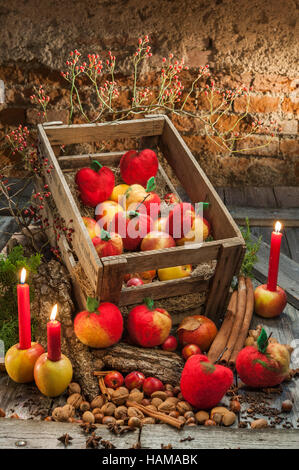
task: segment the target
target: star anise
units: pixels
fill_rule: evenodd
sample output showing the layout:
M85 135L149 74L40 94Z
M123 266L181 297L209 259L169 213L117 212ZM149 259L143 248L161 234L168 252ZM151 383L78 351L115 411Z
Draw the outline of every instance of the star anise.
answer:
M191 441L195 439L190 436L187 436L187 437L180 440L180 442L182 442Z
M108 440L101 440L101 445L106 449L115 449L116 447L115 445Z
M108 430L116 435L121 435L127 432L135 431L133 430L135 429L128 426L125 426L121 427L120 425L113 423L109 423L107 426Z
M86 448L97 448L99 447L99 443L102 438L100 437L102 436L96 436L94 431L91 435L86 441Z
M80 424L80 426L85 434L89 434L98 428L97 427L97 426L91 423L82 423L84 424Z
M64 444L65 448L66 447L70 444L72 443L70 441L74 439L67 433L66 433L61 436L62 437L57 438L60 442Z

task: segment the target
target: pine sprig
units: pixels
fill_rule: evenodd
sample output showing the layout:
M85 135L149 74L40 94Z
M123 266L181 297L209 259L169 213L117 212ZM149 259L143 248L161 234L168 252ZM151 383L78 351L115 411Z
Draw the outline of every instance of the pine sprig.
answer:
M241 268L240 273L246 277L253 277L253 269L254 265L258 260L257 254L259 250L262 239L262 236L259 237L257 242L252 241L250 229L249 222L248 218L246 218L246 225L243 229L241 226L241 232L243 237L246 244L246 251L243 262Z

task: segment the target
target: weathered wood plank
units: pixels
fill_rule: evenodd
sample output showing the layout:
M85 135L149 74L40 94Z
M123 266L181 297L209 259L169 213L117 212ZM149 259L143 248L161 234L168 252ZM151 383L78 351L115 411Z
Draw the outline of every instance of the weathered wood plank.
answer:
M56 145L90 142L95 142L103 140L115 139L150 136L160 135L163 131L164 123L164 117L162 116L154 119L140 119L128 121L121 121L95 124L52 126L46 127L46 132L51 144Z
M89 436L83 433L79 425L68 423L61 423L26 420L13 420L0 418L0 449L17 449L16 441L24 441L27 443L21 448L30 449L65 449L64 445L57 439L67 432L73 439L67 449L82 449L86 448L86 441ZM105 425L99 425L95 432L97 436L101 436L103 440L108 440L114 444L117 449L124 449L131 448L138 440L139 430L119 436L110 433ZM103 445L99 445L99 449L103 449Z
M286 291L288 302L294 306L295 308L299 309L299 287L298 283L299 275L299 264L295 262L286 256L282 254L280 256L280 261L278 279L278 284ZM268 268L270 248L266 243L262 242L258 254L258 262L254 265L253 272L255 276L259 281L264 282L266 281L268 274ZM253 242L258 240L252 235Z
M262 208L258 208L239 206L233 206L227 205L229 211L236 222L240 225L244 225L247 217L249 220L250 226L266 226L274 227L275 222L278 220L286 227L299 227L299 209L295 208L286 209L268 208L264 209Z
M276 200L274 195L273 188L267 187L241 187L235 188L228 187L224 188L225 198L225 202L227 206L233 206L263 208L276 208L277 206Z
M253 430L230 428L211 427L207 428L203 426L193 427L186 427L179 431L175 430L164 425L147 425L143 427L141 434L141 442L142 448L153 449L161 449L161 444L171 444L173 449L287 449L298 449L299 432L295 430L286 430L282 431L273 429ZM189 435L192 440L188 440L181 442L182 439L187 439Z
M105 165L114 165L118 164L121 158L125 151L120 151L118 152L109 152L88 154L64 156L58 157L58 161L60 166L64 171L68 170L72 170L72 171L76 168L80 168L85 166L89 164L94 159Z
M290 255L291 259L292 259L298 263L299 263L299 228L286 228L284 232L287 240L288 248L289 246Z
M283 208L290 208L299 207L299 187L295 186L293 187L274 187L274 192L277 202L277 206Z

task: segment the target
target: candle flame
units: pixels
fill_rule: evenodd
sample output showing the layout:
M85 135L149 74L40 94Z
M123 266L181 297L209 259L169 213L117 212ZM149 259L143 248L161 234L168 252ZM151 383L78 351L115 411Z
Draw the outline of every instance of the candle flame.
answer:
M57 311L57 305L56 303L53 307L50 317L50 320L53 321L56 319Z
M26 277L26 270L24 267L21 271L20 279L20 283L23 284L25 283Z
M278 220L275 225L275 232L280 232L281 230L281 224Z

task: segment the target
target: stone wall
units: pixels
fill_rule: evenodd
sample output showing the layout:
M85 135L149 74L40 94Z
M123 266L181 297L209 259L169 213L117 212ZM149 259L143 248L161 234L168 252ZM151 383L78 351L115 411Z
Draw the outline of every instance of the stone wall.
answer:
M0 78L5 83L5 103L0 104L0 135L1 141L9 128L18 124L35 125L37 118L29 99L34 85L43 83L49 91L52 106L57 111L50 113L50 118L67 120L66 108L68 96L67 85L59 75L70 50L77 48L83 54L95 52L104 55L110 49L118 58L118 77L125 88L131 74L127 57L135 50L136 40L141 35L149 34L153 51L152 68L144 67L142 77L154 87L158 84L153 70L161 63L161 58L171 52L185 60L190 66L190 75L199 66L208 63L221 84L232 88L241 84L254 87L250 110L253 116L266 121L276 119L282 129L278 137L274 138L269 146L233 156L219 152L219 148L205 137L202 129L193 119L177 118L173 120L190 148L214 184L218 186L241 185L296 185L299 181L299 146L298 141L299 91L298 54L298 11L295 0L195 0L151 0L110 0L42 0L0 0ZM241 96L235 103L231 119L237 119L244 110L245 102ZM267 137L260 135L249 139L248 145L253 148L261 146ZM0 152L0 164L7 160L6 151ZM129 98L125 92L122 96L124 106ZM86 103L91 98L85 89ZM201 103L192 103L200 108Z

